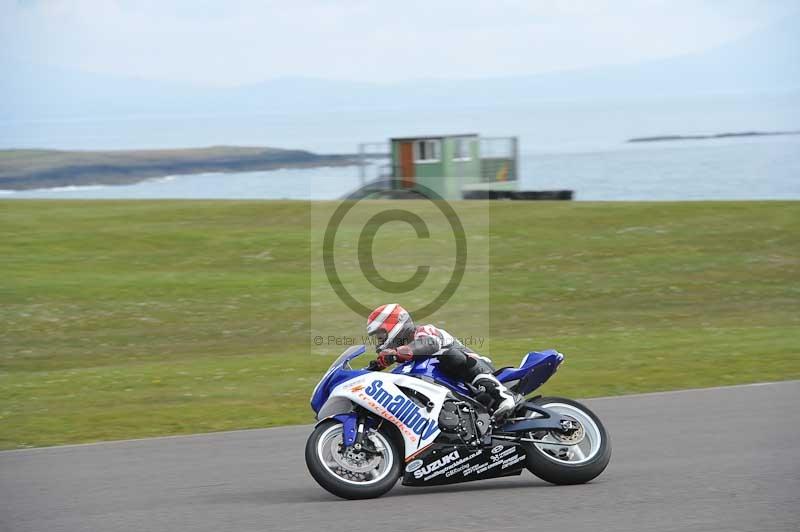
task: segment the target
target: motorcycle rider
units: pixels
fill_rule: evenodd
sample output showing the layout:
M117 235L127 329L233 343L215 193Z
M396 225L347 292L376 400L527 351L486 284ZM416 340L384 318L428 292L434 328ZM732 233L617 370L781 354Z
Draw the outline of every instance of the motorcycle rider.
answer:
M436 357L439 362L439 367L447 376L470 383L488 396L491 400L488 406L493 409L493 415L504 414L512 410L516 404L515 396L493 375L494 369L489 359L471 351L446 331L431 325L415 326L408 312L399 304L387 304L377 307L369 316L367 322L367 335L376 337L376 350L378 357L370 367L380 371L395 362L406 362L415 357Z

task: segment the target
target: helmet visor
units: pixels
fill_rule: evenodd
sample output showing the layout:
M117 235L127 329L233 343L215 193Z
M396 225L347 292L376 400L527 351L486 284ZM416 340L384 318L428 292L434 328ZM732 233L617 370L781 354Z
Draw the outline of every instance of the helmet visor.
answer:
M381 327L374 332L369 335L375 339L375 347L377 351L385 344L388 337L388 333L385 329Z

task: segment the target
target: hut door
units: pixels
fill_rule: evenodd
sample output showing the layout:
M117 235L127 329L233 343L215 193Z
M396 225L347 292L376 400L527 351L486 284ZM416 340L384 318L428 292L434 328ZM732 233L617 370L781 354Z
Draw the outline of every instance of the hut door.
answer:
M399 147L400 151L400 175L402 186L405 188L412 188L415 184L414 160L413 147L413 142L402 142Z

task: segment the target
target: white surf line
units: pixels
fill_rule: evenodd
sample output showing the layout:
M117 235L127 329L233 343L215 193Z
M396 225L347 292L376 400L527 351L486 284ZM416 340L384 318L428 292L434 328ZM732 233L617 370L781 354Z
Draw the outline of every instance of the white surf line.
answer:
M129 443L177 439L198 438L209 436L289 429L311 428L315 425L285 425L273 427L256 428L174 435L148 437L103 441L16 449L0 450L0 456L7 453L55 451L74 448L111 445L123 443ZM673 390L588 398L581 398L580 401L592 401L621 399L676 394L696 392L726 390L740 388L769 386L789 384L800 384L800 380L786 380L784 381L772 381L700 388Z

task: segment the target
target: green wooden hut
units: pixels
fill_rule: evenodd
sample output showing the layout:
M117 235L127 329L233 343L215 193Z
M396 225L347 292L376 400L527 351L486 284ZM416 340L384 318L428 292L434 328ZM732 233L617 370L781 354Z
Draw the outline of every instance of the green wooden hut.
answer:
M512 137L499 139L481 139L478 134L468 134L415 136L390 138L391 173L390 177L394 178L393 188L412 189L418 185L427 187L446 199L462 199L464 190L517 190L516 138ZM486 141L505 141L505 148L499 156L491 154L482 157L482 146L486 146Z

